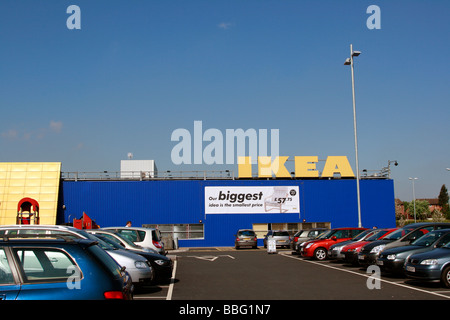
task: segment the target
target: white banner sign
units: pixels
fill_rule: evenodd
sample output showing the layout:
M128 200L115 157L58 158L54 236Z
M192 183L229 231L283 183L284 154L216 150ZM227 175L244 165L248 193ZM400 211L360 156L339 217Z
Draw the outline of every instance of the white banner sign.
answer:
M288 213L299 213L299 190L298 186L284 186L262 187L257 186L247 187L232 187L225 186L221 187L205 187L205 214L243 214Z

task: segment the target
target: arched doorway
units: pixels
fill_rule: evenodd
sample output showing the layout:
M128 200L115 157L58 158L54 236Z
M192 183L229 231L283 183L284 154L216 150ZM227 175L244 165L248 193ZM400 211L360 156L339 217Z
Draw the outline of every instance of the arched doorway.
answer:
M24 198L19 201L18 205L16 221L17 224L39 224L39 205L37 201L31 198Z

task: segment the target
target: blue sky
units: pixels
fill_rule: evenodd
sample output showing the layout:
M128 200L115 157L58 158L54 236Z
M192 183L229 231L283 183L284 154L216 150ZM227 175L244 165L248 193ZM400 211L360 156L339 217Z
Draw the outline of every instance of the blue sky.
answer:
M135 159L154 159L159 170L238 170L234 165L173 165L170 152L177 142L171 141L171 133L179 127L193 132L194 120L202 121L203 129L279 129L281 156L313 155L323 159L330 155L347 155L355 171L350 67L342 65L350 53L349 44L363 53L355 59L356 94L360 169L379 170L391 160L398 160L399 166L392 168L396 196L404 200L412 200L412 187L408 177L417 177L416 198L437 197L442 184L450 185L449 119L450 115L450 25L449 21L450 3L444 0L420 1L343 0L339 1L199 0L147 1L129 0L17 1L3 0L0 4L0 102L3 110L0 119L0 161L62 161L62 171L119 171L121 161L132 151ZM68 5L77 4L81 10L81 30L69 30L66 25ZM381 11L381 29L369 30L366 25L369 5L378 5Z

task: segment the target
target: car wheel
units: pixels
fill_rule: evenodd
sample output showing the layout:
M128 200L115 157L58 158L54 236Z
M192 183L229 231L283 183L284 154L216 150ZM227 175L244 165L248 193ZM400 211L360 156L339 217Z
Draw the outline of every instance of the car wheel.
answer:
M314 258L318 260L325 260L327 257L327 253L326 249L319 247L314 252Z
M450 288L450 266L447 266L443 271L441 275L441 281L445 287Z

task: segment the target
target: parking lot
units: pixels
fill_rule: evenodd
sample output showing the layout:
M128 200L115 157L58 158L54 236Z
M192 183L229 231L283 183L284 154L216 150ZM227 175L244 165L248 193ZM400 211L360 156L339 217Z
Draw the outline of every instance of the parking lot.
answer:
M170 283L139 289L135 295L135 300L337 300L450 300L450 290L443 287L438 283L417 282L401 276L381 275L369 273L363 268L350 266L334 261L315 261L291 254L291 250L277 250L277 254L268 254L266 250L261 247L257 249L211 248L201 248L172 253L175 263L173 278Z

